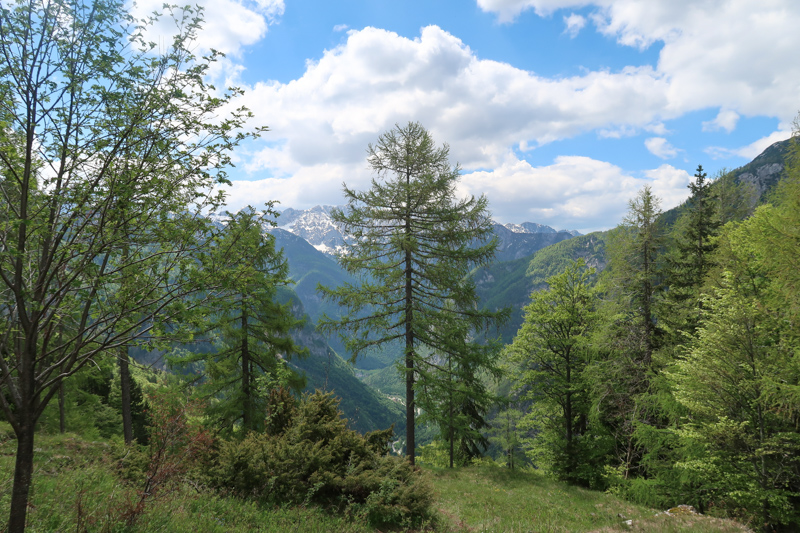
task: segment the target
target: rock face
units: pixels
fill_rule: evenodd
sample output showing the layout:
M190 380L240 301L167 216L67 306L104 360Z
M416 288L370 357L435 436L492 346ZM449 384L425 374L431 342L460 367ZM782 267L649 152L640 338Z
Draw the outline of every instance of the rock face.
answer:
M308 210L297 210L289 208L281 212L281 216L277 220L278 227L302 238L318 250L329 255L333 255L342 249L345 241L342 234L332 220L330 214L334 206L316 206Z
M763 201L771 189L778 183L785 173L785 161L787 160L793 139L788 139L774 143L748 164L738 169L734 173L740 183L751 184L757 193L757 199Z
M500 241L496 256L496 261L509 261L528 256L545 247L571 238L580 233L568 231L557 231L551 227L529 222L521 224L508 224L504 225L494 224L493 228Z

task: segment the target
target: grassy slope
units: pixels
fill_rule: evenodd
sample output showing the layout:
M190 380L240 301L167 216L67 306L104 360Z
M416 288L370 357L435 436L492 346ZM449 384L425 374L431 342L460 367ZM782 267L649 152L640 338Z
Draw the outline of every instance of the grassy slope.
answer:
M220 532L243 531L279 532L289 531L350 533L373 531L357 519L347 520L314 508L266 508L251 502L211 493L187 484L179 485L148 502L144 513L133 528L124 528L119 518L126 499L134 496L134 488L123 483L118 476L117 461L125 451L117 444L106 442L88 442L72 434L52 436L41 434L37 436L33 487L28 526L30 532L63 531L121 531ZM741 532L749 530L736 523L705 517L656 517L654 510L630 504L605 494L576 488L549 480L536 473L507 471L498 467L488 466L449 470L443 469L431 470L431 476L441 516L439 526L432 530L444 532L515 531L570 531L650 531ZM0 524L7 518L13 468L15 445L8 424L0 423ZM626 519L633 519L632 528L623 524Z

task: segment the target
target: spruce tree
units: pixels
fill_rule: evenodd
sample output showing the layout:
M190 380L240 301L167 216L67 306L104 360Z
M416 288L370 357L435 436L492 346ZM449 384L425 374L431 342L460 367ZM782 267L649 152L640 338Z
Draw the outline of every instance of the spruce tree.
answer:
M412 122L404 126L397 126L379 137L377 144L368 146L368 163L376 175L367 191L357 191L344 186L347 208L332 212L332 217L348 237L346 249L338 258L343 268L360 279L360 285L347 284L337 288L320 287L323 296L347 310L339 320L322 317L321 324L324 329L351 333L344 340L354 359L368 349L399 342L404 346L403 372L406 385L406 451L413 465L415 450L415 381L433 379L427 371L436 361L426 355L434 353L460 359L465 346L472 345L468 340L450 335L454 321L460 321L471 330L482 330L494 322L501 313L478 309L474 283L468 275L472 268L487 264L493 259L497 245L485 197L459 199L455 190L460 171L458 165L450 166L448 145L437 147L431 136L419 123ZM471 367L490 366L493 350L487 348L482 364Z
M696 180L688 185L691 195L686 205L687 209L677 224L678 235L674 244L672 256L669 261L667 304L668 310L664 317L674 331L693 332L697 325L702 304L700 297L700 289L706 276L714 264L712 257L716 246L714 238L718 232L720 225L717 200L712 187L712 182L706 180L707 175L699 164L695 176Z

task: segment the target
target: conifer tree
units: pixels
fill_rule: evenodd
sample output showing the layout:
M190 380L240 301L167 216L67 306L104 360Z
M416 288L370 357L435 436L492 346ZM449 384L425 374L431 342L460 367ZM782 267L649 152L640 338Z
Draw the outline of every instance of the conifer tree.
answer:
M360 278L361 285L347 284L338 288L319 287L323 295L348 310L339 320L322 317L321 326L328 330L336 329L352 335L344 340L354 359L367 349L399 342L404 346L403 376L406 384L406 450L410 462L414 463L416 410L415 381L430 379L425 369L436 363L426 354L434 353L460 359L468 341L450 336L452 322L459 320L471 330L482 330L498 319L500 313L478 309L474 284L468 275L471 269L491 262L497 246L485 197L458 199L455 189L460 167L449 164L449 146L436 147L431 135L418 123L412 122L403 127L398 125L380 136L377 143L368 147L368 163L377 176L367 191L356 191L344 186L347 208L333 211L332 216L348 237L347 251L337 257L344 269ZM483 363L489 366L493 350L487 348Z
M451 326L452 330L445 335L453 341L463 343L454 351L446 352L438 356L434 354L425 358L427 364L418 369L421 376L417 399L417 404L423 412L422 420L433 422L439 429L441 438L448 444L449 465L452 469L456 462L463 464L472 459L481 456L490 443L481 431L490 427L485 418L487 413L500 399L488 389L488 380L499 378L500 370L496 363L500 345L492 341L488 346L468 341L470 337L467 323L457 320Z
M229 214L230 218L203 266L214 274L223 286L209 301L206 335L215 340L216 352L196 354L184 360L185 364L203 360L205 381L201 386L201 393L212 400L210 413L222 429L230 431L237 424L247 431L262 430L268 395L272 388L285 385L301 388L304 380L288 367L284 361L297 354L305 355L306 351L297 347L289 333L303 322L294 317L289 304L282 304L277 301L278 288L289 284L288 265L281 252L275 249L275 238L261 228L266 216L275 216L269 203L265 212L259 215L249 206L235 214Z
M665 320L671 324L673 329L691 333L696 327L699 318L697 314L702 306L700 298L700 289L706 276L714 264L712 258L716 245L714 239L720 226L716 196L712 189L712 182L706 180L707 175L699 164L695 176L696 180L688 185L691 195L686 205L687 209L676 226L679 233L672 249L673 255L669 260L667 304L668 312L664 313Z

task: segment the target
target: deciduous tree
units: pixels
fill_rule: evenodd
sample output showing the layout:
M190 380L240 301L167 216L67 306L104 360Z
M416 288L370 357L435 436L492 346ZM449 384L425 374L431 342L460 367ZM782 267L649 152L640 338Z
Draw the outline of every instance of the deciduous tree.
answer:
M596 297L588 282L595 270L586 268L580 259L562 273L547 279L549 289L532 293L530 303L525 308L525 321L506 352L518 368L517 386L524 398L539 405L527 416L528 423L536 426L552 448L546 455L551 458L549 467L566 480L588 482L579 479L578 470L583 457L579 449L579 439L587 433L590 403L589 389L583 374L591 359L590 334L595 321Z
M13 533L24 531L32 473L35 423L64 380L96 356L118 352L134 338L158 336L164 325L186 309L185 295L205 284L195 259L206 240L197 237L211 230L202 212L220 202L213 186L226 181L230 149L247 134L238 133L248 113L240 109L227 116L222 109L236 92L218 91L203 79L216 54L199 60L190 52L201 20L195 11L167 8L177 26L177 36L162 50L144 37L149 21L134 21L117 0L55 0L33 1L17 0L0 5L0 88L4 139L14 139L14 150L1 149L3 209L0 231L0 333L0 406L17 436L17 451L8 530ZM128 209L120 209L120 201L128 201Z

